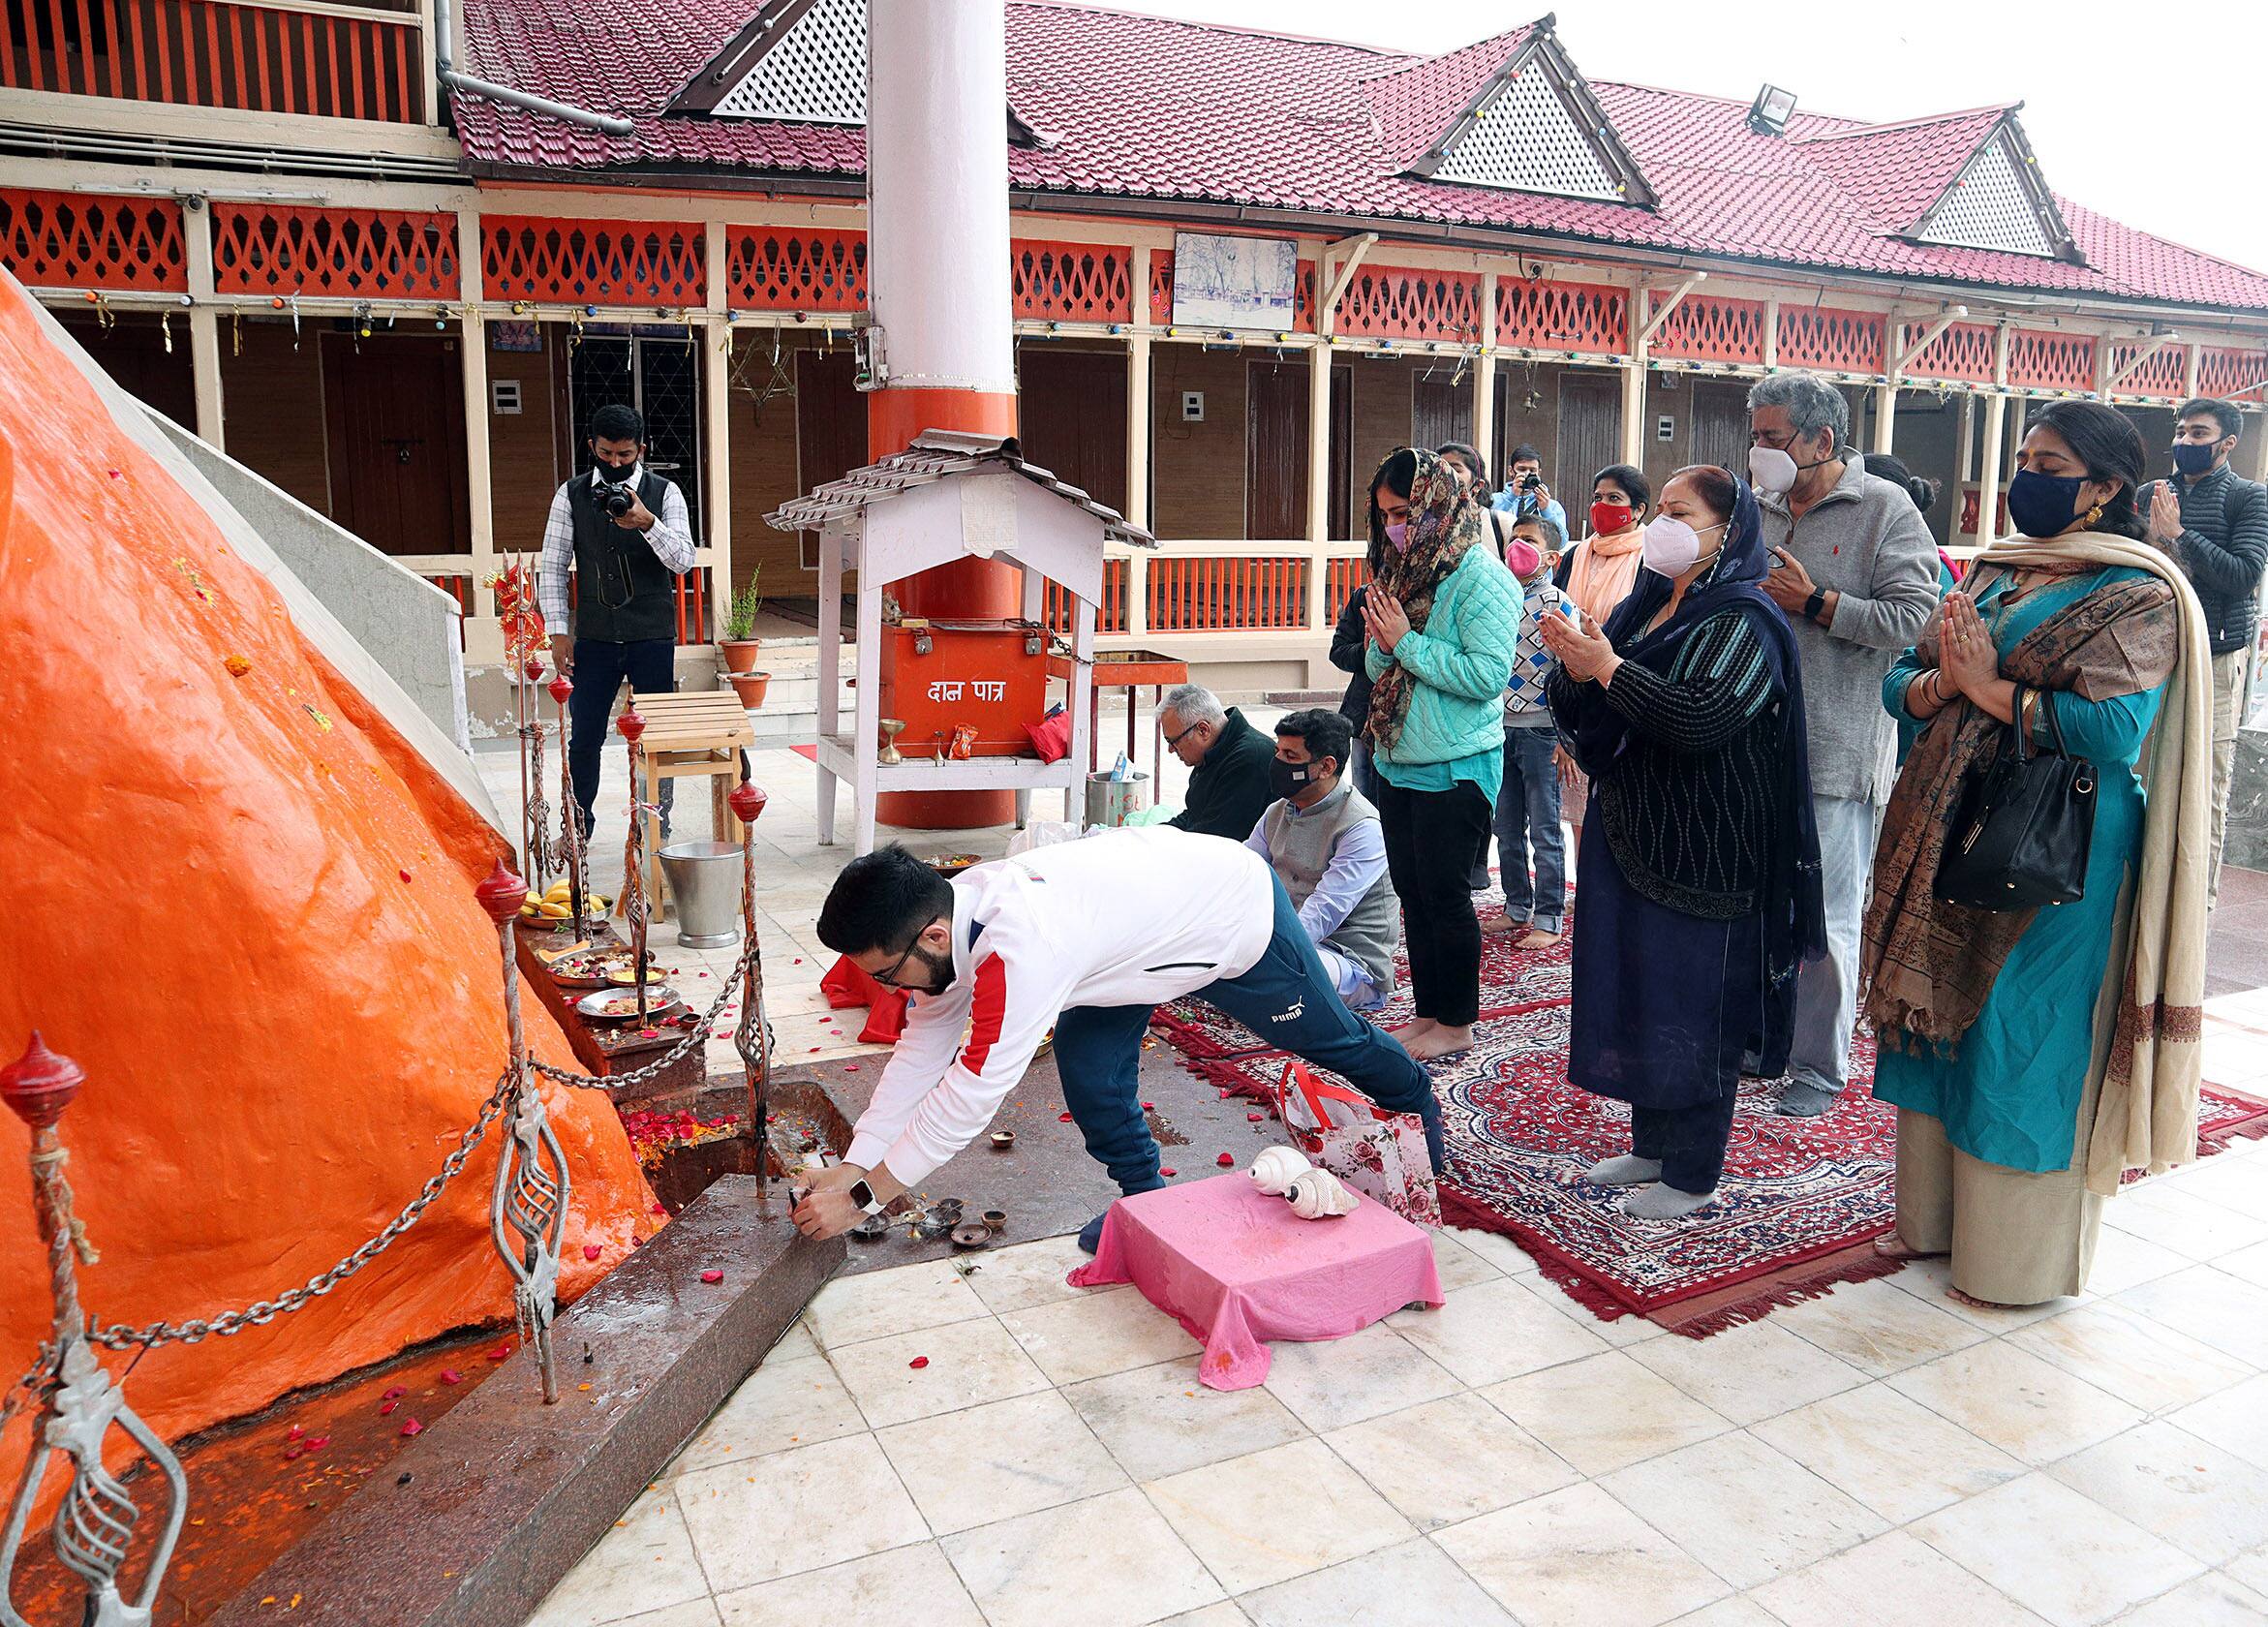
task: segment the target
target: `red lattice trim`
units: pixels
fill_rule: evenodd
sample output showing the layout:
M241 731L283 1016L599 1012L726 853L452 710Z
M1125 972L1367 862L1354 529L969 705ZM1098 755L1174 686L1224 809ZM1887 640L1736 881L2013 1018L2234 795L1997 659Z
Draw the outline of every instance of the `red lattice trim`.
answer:
M2123 379L2118 376L2144 349L2140 343L2119 343L2113 347L2109 377L2117 381L2110 388L2115 395L2134 395L2177 399L2185 393L2187 363L2186 348L2178 344L2167 344L2149 356L2135 372Z
M1607 354L1626 353L1629 349L1629 310L1627 291L1612 286L1526 280L1501 278L1496 289L1496 347Z
M1762 365L1764 351L1765 309L1762 301L1722 296L1687 295L1670 312L1649 345L1650 353L1658 357Z
M2094 389L2097 343L2095 336L2053 331L2016 329L2010 336L2007 381L2011 386L2026 388L2058 388L2090 393Z
M1956 322L1949 325L1905 369L1908 378L1947 380L1990 384L1995 380L1996 330L1992 324Z
M2199 353L2198 394L2258 405L2263 399L2263 382L2268 380L2268 351L2206 348Z
M1879 376L1885 373L1885 319L1881 314L1824 307L1783 307L1778 312L1775 356L1777 366Z
M0 261L24 284L34 287L146 292L187 292L186 251L181 209L172 200L150 200L10 189L0 192Z
M726 259L728 300L733 309L835 313L863 311L868 305L868 266L866 238L862 231L735 227L728 230Z
M705 301L704 231L698 225L639 222L563 221L501 216L482 220L483 290L488 298L613 305L683 307Z
M453 298L460 292L456 217L447 213L213 203L215 288L221 293L329 295L363 298Z
M1017 239L1010 248L1014 315L1024 319L1046 319L1099 322L1131 322L1133 301L1128 250L1119 247Z
M1383 337L1477 343L1482 331L1482 280L1478 273L1364 265L1359 269L1342 295L1333 324L1333 333L1351 337Z

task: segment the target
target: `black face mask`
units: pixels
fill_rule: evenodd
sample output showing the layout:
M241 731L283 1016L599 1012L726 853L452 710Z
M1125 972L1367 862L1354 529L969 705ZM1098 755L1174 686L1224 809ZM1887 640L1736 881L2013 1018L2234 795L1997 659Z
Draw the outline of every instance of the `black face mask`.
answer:
M1296 764L1275 757L1270 764L1270 783L1272 791L1277 798L1288 800L1303 794L1312 786L1318 777L1312 761Z
M595 468L599 479L618 484L628 481L635 473L637 468L636 462L616 466L599 459L595 461Z

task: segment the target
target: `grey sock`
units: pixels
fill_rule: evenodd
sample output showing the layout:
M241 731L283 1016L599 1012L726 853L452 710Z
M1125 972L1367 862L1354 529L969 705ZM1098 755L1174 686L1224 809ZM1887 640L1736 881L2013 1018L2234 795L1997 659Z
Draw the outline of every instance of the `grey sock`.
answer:
M1621 1155L1604 1159L1593 1165L1585 1174L1585 1179L1597 1184L1612 1186L1636 1184L1659 1181L1663 1166L1660 1160L1643 1158L1634 1155Z
M1684 1217L1712 1203L1716 1194L1714 1186L1705 1193L1694 1194L1664 1184L1659 1183L1632 1195L1624 1204L1625 1212L1637 1217L1667 1220Z
M1820 1116L1829 1111L1839 1099L1839 1093L1791 1078L1783 1088L1775 1112L1782 1116L1804 1118Z

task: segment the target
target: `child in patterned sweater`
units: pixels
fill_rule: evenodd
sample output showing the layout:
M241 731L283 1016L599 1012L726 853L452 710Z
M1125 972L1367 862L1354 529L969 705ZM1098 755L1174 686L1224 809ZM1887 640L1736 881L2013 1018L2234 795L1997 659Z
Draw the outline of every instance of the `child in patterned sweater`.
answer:
M1503 911L1483 921L1484 929L1495 935L1525 928L1517 947L1530 950L1555 944L1563 934L1565 911L1565 846L1560 821L1560 790L1552 753L1558 738L1544 695L1545 683L1555 661L1540 641L1540 617L1565 613L1563 597L1551 578L1565 536L1548 516L1525 510L1518 515L1506 547L1506 566L1519 578L1525 598L1511 679L1504 702L1504 768L1493 818L1505 903Z

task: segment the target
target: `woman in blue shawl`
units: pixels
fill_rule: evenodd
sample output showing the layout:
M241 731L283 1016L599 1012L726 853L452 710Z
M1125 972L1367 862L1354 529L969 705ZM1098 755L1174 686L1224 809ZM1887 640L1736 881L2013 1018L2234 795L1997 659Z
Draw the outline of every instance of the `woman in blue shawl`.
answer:
M1800 669L1786 619L1760 587L1766 568L1757 504L1747 484L1723 469L1694 465L1670 476L1643 540L1644 570L1604 629L1548 618L1543 637L1560 662L1547 691L1556 722L1594 789L1579 854L1569 1074L1577 1086L1631 1104L1633 1152L1595 1164L1587 1178L1606 1185L1645 1185L1624 1205L1631 1214L1668 1221L1712 1202L1723 1166L1744 1054L1761 1056L1766 1076L1785 1064L1798 963L1824 953L1817 837L1812 824Z

